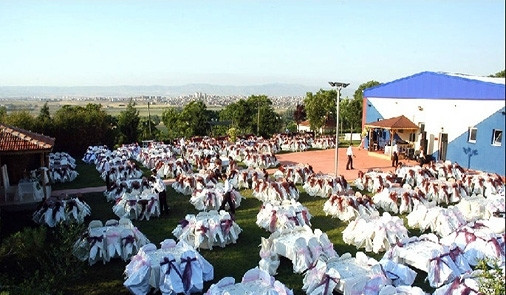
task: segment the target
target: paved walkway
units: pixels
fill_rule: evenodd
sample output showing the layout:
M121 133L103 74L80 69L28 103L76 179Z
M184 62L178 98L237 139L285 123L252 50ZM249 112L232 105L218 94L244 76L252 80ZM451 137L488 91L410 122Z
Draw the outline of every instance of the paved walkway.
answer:
M391 161L384 155L366 151L368 150L353 148L356 157L353 161L354 170L346 170L346 165L347 159L346 152L346 148L339 148L338 161L338 174L344 176L347 181L352 181L356 179L359 171L367 172L370 169L379 169L383 171L392 171L395 169L391 165ZM311 165L316 173L320 172L328 174L334 174L335 170L335 149L329 149L325 150L320 150L282 154L275 155L279 162L284 165L301 163ZM106 189L104 185L99 187L93 187L64 190L56 190L52 192L53 197L63 194L75 195L81 193L104 192ZM411 160L398 160L408 165L416 165L417 163ZM172 183L173 179L163 180L168 185ZM274 168L269 171L274 171Z
M356 156L353 160L353 166L354 170L346 170L347 157L346 152L346 148L339 148L338 155L338 174L344 176L347 181L354 180L358 177L358 171L366 172L370 169L379 169L383 171L394 171L394 167L391 166L391 162L388 157L383 154L372 152L354 147L353 151ZM293 164L302 163L311 165L316 173L320 172L333 175L335 172L335 149L329 149L325 150L322 150L275 155L281 164ZM401 159L398 161L404 163L407 165L417 165L416 161L405 159Z

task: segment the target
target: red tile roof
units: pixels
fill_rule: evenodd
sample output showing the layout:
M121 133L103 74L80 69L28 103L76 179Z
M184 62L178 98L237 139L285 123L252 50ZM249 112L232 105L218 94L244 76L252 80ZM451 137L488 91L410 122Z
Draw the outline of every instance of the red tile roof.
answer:
M0 124L0 152L16 152L29 151L50 150L54 146L55 138L36 133L19 128L2 124Z

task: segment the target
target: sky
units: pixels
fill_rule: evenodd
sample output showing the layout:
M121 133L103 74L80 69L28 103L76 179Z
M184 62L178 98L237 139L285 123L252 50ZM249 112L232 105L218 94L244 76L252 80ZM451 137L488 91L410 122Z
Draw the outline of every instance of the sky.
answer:
M384 83L425 71L439 71L479 75L490 75L505 69L505 0L457 1L410 0L406 1L359 0L341 1L296 0L248 1L235 0L225 1L88 0L84 1L62 0L0 0L0 86L86 86L161 85L172 86L196 83L243 86L276 83L291 83L314 86L316 91L330 88L328 81L346 82L355 90L360 84L373 80Z

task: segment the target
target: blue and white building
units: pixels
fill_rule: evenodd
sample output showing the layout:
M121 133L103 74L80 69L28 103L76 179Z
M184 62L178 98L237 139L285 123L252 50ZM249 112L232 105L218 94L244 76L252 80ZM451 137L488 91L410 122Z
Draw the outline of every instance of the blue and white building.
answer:
M419 126L419 130L414 134L408 136L416 151L422 146L427 154L438 160L446 160L459 163L462 167L505 175L505 143L503 133L506 127L505 122L505 106L506 102L505 87L505 78L496 78L475 76L442 72L423 72L396 80L366 89L363 93L363 125L367 123L403 115Z

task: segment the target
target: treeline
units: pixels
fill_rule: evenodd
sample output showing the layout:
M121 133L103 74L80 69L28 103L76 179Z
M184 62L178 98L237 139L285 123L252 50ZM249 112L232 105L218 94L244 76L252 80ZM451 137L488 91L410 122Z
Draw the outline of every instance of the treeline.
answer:
M12 126L21 128L56 138L54 151L64 151L74 156L81 157L89 145L107 145L110 149L125 143L139 142L143 140L154 140L168 142L181 137L204 136L208 135L217 136L226 136L231 129L240 134L257 134L268 137L277 132L282 131L283 121L281 115L276 113L272 106L272 102L264 95L250 97L229 105L219 111L208 110L205 104L201 101L193 101L181 108L168 108L164 110L161 116L154 116L140 117L134 102L130 101L126 109L116 116L109 115L101 104L91 103L84 106L74 105L64 105L51 116L47 102L42 106L38 115L33 115L27 110L18 110L8 113L6 107L0 107L0 122Z
M64 105L51 116L47 102L42 106L38 115L32 115L28 110L18 110L8 113L6 107L0 107L0 122L56 138L54 151L64 151L75 157L81 157L89 145L106 145L112 149L124 143L140 142L144 140L152 140L168 142L183 137L188 138L194 136L231 136L253 134L268 138L274 134L288 131L296 132L300 123L309 118L312 130L318 130L336 118L336 90L321 90L314 94L308 92L304 100L304 104L280 113L276 112L270 99L265 95L254 95L230 104L218 111L208 109L203 101L195 100L182 107L171 107L164 109L161 116L140 117L134 102L130 101L126 109L116 116L109 115L101 104L91 103L84 106L74 105ZM373 81L360 85L353 98L340 101L340 126L346 131L355 132L360 129L362 113L362 89L380 83Z

